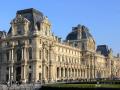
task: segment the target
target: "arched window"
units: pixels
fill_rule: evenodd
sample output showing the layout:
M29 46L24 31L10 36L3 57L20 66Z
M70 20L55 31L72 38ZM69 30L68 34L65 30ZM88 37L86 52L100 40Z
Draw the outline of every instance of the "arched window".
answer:
M65 76L66 78L68 73L67 72L67 68L65 68Z
M59 78L59 68L57 66L57 78Z
M63 68L61 68L61 77L63 77Z
M48 79L48 71L49 73L48 68L46 65L46 71L45 69L46 73L46 79Z
M74 69L72 69L72 77L74 77Z
M40 30L40 22L38 22L36 23L38 30Z
M71 71L69 67L69 77L71 77Z

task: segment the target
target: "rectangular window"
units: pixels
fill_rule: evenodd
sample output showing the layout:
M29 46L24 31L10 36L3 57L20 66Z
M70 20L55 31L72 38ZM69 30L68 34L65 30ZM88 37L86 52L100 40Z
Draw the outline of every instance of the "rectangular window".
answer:
M41 60L41 49L39 53L39 57Z
M6 45L9 46L9 42L7 42Z
M58 60L60 63L60 56L58 56Z
M2 53L0 53L0 62L2 62Z
M31 82L32 80L32 73L29 73L28 81Z
M7 73L6 75L6 81L10 80L9 79L9 75Z
M29 59L32 59L32 48L29 48Z
M41 38L40 40L40 45L41 43Z
M41 80L41 73L39 73L39 80Z
M32 43L32 39L30 37L29 42L30 45Z
M8 53L7 51L6 56L7 61L9 61L9 51Z

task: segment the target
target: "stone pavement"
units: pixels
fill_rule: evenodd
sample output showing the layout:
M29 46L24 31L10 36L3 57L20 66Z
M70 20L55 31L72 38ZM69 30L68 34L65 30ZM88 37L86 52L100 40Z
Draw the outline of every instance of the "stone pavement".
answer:
M17 85L15 84L10 87L6 85L2 85L1 83L0 88L0 90L40 90L41 86L40 84L31 84Z

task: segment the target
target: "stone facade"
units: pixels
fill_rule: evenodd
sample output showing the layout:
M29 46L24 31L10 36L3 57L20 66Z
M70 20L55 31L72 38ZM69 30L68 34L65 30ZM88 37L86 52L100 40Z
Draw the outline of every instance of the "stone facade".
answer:
M62 39L52 34L51 29L51 24L48 19L47 17L46 17L40 12L32 8L29 9L21 10L17 11L16 16L11 22L11 26L8 32L0 31L0 80L1 82L12 81L20 81L24 83L29 82L34 82L43 81L47 83L50 82L55 82L69 80L82 80L80 79L90 80L100 78L109 79L116 78L120 78L120 60L119 56L115 58L112 54L112 50L110 49L105 45L99 45L96 49L96 44L94 39L90 33L89 32L88 28L82 25L79 25L75 27L73 27L71 32L67 35L66 40L62 41L60 40Z

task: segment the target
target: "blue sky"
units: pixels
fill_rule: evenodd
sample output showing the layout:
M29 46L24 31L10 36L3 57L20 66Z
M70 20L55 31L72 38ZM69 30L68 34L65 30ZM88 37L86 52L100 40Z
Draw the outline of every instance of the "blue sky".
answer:
M0 29L6 30L7 32L10 26L10 22L15 16L17 10L19 10L29 8L34 8L44 13L44 15L48 16L48 17L52 24L52 30L54 33L56 35L65 39L66 35L70 32L72 27L76 26L78 24L86 25L89 29L96 41L96 44L106 44L111 48L113 49L114 53L120 52L120 42L119 38L120 34L120 0L1 0L0 3Z

